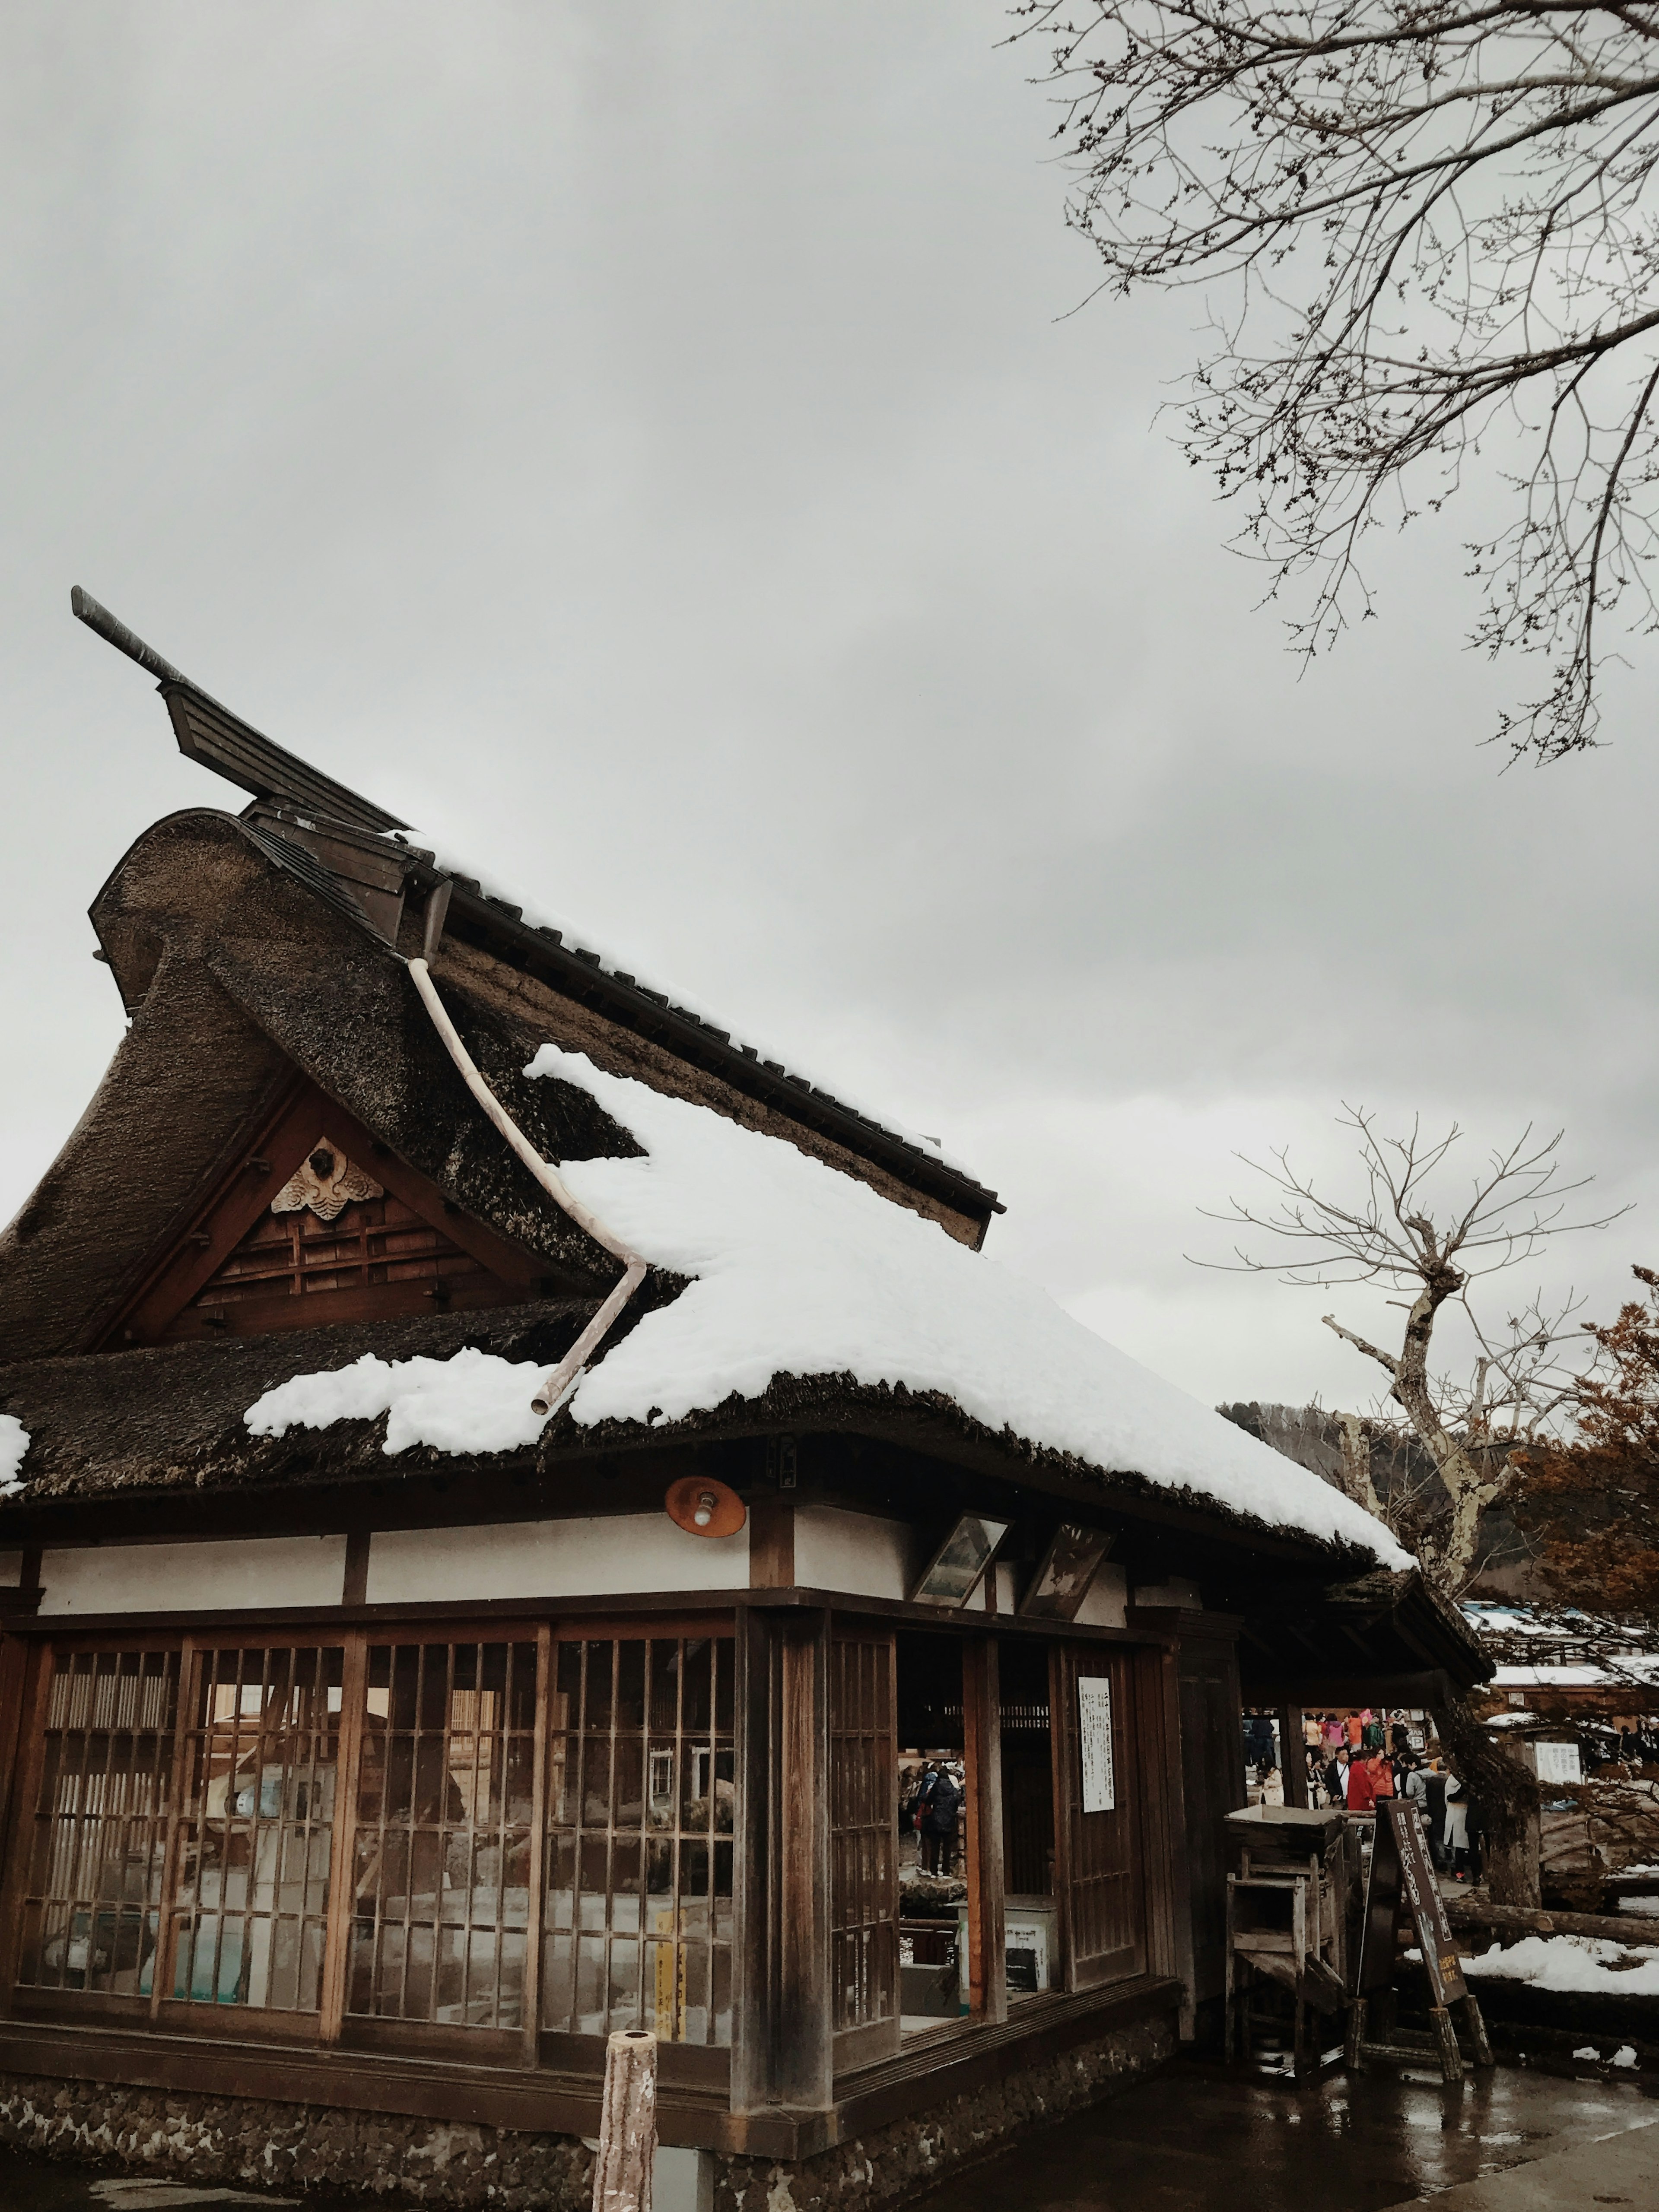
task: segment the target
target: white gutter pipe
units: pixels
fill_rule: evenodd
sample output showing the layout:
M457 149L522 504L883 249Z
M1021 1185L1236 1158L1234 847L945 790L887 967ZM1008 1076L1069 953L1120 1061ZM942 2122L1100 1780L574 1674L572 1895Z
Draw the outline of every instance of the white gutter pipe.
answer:
M573 1221L603 1247L623 1262L626 1272L559 1364L544 1380L532 1400L532 1410L543 1417L553 1412L646 1275L648 1265L575 1197L554 1167L543 1158L506 1110L475 1064L447 1014L431 977L427 957L416 956L406 963L419 994L450 1056L477 1103L531 1173ZM428 913L426 951L429 954L442 922L446 898L435 915Z

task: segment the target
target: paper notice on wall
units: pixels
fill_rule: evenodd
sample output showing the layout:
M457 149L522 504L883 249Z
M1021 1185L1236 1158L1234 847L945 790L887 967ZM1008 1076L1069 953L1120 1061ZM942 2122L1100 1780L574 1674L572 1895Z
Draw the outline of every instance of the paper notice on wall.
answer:
M1579 1747L1577 1743L1539 1741L1533 1745L1537 1778L1540 1781L1561 1784L1579 1782L1583 1778Z
M1103 1677L1079 1676L1078 1682L1082 1808L1085 1814L1115 1809L1115 1804L1110 1680Z

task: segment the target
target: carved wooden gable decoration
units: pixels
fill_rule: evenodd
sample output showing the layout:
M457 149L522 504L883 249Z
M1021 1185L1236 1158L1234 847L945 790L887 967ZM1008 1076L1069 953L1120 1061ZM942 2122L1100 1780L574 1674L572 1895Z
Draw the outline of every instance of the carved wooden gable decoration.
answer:
M355 1118L307 1082L297 1087L101 1340L100 1349L186 1340L523 1303L544 1294L545 1265L453 1207L433 1184L379 1144Z

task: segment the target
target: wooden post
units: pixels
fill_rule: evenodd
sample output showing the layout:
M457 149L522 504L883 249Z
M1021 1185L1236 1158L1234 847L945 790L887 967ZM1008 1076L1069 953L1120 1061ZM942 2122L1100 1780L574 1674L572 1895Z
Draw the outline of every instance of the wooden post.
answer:
M775 1769L770 1822L772 1976L769 1996L773 2099L782 2103L823 2111L833 2103L833 2043L830 1978L830 1892L829 1841L828 1665L829 1613L804 1612L787 1616L774 1633Z
M736 1613L734 1649L736 1813L733 1858L735 1938L732 1955L733 2005L731 2100L734 2112L749 2112L769 2103L771 2091L772 1899L775 1893L770 1844L773 1821L775 1704L773 1693L773 1649L769 1615L741 1604Z
M1307 1809L1309 1798L1305 1749L1303 1739L1304 1717L1301 1708L1281 1707L1277 1716L1279 1725L1281 1773L1284 1804L1288 1808Z
M1006 2020L1007 2003L998 1644L993 1637L968 1638L963 1646L963 1706L965 1724L966 1862L969 1911L969 1996L970 2014L988 2023Z
M595 2160L592 2212L651 2212L653 2170L656 2145L656 2036L647 2029L629 2029L609 2036L598 2154Z

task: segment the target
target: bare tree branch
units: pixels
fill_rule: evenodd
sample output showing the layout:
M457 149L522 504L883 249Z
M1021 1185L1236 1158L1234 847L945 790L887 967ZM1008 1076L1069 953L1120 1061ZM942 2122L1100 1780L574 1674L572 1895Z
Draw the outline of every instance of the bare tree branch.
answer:
M1291 637L1311 654L1374 609L1358 556L1370 531L1442 508L1474 458L1491 458L1514 498L1513 522L1468 551L1484 600L1470 635L1485 651L1540 655L1546 689L1498 724L1513 749L1550 759L1595 741L1601 622L1616 611L1634 632L1659 627L1645 566L1659 546L1653 509L1659 481L1659 0L1595 6L1435 4L1437 0L1019 0L1013 38L1046 40L1059 145L1074 176L1067 219L1102 258L1104 290L1220 282L1224 297L1183 409L1182 445L1244 508L1237 544L1267 565L1269 597L1304 574L1315 587Z

